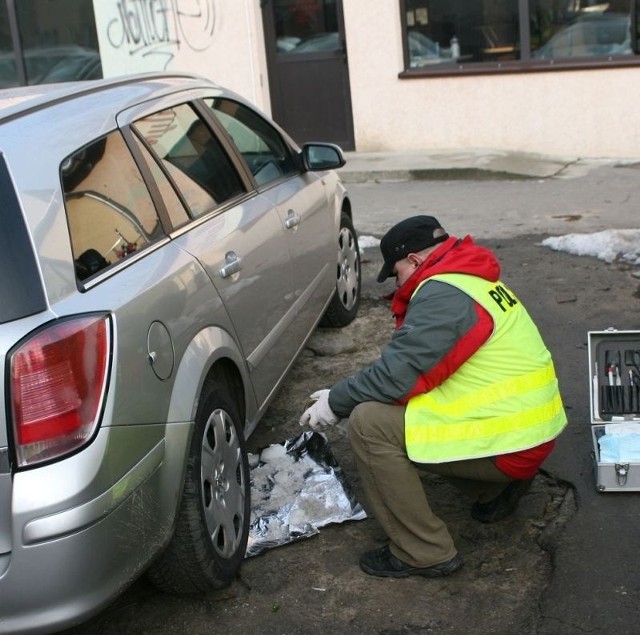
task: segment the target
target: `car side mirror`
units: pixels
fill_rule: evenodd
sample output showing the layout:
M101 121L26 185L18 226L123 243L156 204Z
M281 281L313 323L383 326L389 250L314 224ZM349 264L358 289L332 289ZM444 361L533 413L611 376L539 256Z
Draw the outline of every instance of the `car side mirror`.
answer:
M340 147L334 144L326 143L305 143L302 148L302 157L304 169L310 171L319 171L339 168L347 164Z

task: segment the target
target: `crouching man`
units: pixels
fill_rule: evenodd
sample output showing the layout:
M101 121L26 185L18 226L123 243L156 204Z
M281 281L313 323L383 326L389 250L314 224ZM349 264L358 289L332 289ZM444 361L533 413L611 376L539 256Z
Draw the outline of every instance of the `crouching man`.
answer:
M567 423L552 359L532 319L514 293L499 280L500 265L491 251L475 244L469 236L461 239L449 235L432 216L417 216L403 220L388 231L379 244L384 261L377 282L396 276L396 289L391 306L397 329L376 361L330 388L313 393L316 400L303 414L299 423L319 430L349 416L350 439L370 511L384 529L390 543L362 555L359 566L370 575L398 578L414 575L437 577L451 574L463 565L445 523L431 511L419 474L420 469L443 476L475 499L470 515L481 523L492 523L511 515Z

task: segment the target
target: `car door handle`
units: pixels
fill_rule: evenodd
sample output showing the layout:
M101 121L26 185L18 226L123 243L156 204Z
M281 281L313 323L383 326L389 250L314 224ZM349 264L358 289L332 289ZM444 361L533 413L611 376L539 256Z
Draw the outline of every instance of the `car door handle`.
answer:
M289 210L287 218L284 223L286 228L290 229L300 224L300 216L292 210Z
M222 278L226 278L240 271L241 265L241 260L234 251L230 251L225 254L225 264L218 270Z

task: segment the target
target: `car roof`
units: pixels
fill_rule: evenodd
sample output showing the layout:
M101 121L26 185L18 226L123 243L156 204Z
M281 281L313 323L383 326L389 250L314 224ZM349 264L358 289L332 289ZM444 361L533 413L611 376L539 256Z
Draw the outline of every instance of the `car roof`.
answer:
M120 110L144 100L162 96L181 90L199 88L220 88L218 85L203 77L186 73L143 73L105 79L58 83L12 88L0 90L0 123L23 116L28 113L72 99L101 92L111 92L116 98L115 110ZM116 90L124 87L128 90ZM111 109L115 108L112 102Z

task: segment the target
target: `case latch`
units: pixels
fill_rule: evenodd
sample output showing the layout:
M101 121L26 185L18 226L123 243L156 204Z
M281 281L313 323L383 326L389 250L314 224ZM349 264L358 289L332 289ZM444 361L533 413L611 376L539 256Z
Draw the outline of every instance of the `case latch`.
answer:
M629 463L619 464L621 463L615 463L615 469L617 480L618 485L625 485L627 481L627 478L629 470Z

